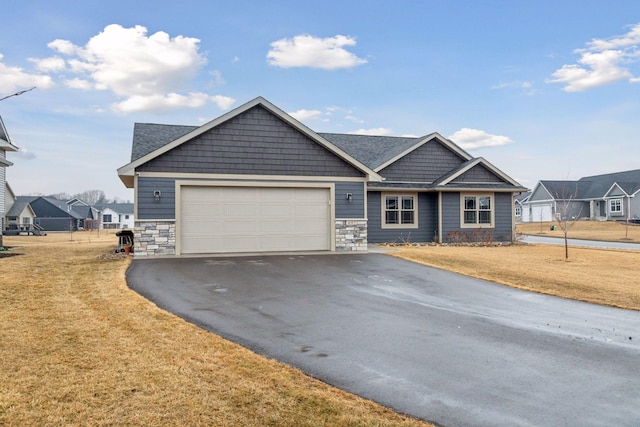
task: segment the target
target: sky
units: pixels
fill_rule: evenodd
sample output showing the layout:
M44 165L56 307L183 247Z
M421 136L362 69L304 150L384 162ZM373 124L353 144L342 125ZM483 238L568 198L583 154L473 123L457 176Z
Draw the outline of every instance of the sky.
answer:
M133 200L133 191L124 187L116 170L130 161L133 127L136 122L199 126L260 95L317 132L407 136L422 136L435 132L453 140L475 157L482 157L530 189L540 180L560 180L640 168L640 4L637 0L437 1L242 1L125 1L35 0L4 3L0 17L0 99L0 115L18 152L6 155L15 164L7 169L7 179L16 195L73 193L101 189L109 199Z

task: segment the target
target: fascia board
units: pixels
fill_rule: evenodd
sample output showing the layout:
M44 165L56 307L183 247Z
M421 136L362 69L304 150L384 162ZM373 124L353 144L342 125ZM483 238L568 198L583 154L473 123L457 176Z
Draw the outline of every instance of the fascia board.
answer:
M250 101L197 128L177 139L118 169L118 174L123 182L127 185L122 176L134 176L135 168L163 154L196 137L242 113L258 105L262 106L286 122L330 151L367 175L370 181L382 181L383 179L379 174L358 161L336 146L320 136L312 130L295 119L262 97L258 97Z
M396 161L414 151L435 138L436 139L452 151L462 157L467 161L471 160L473 157L468 153L449 140L445 138L437 132L434 132L419 139L418 142L401 153L382 164L374 169L377 173Z
M603 197L604 198L610 198L609 194L613 189L617 187L624 195L625 196L629 197L629 193L628 195L625 190L616 182L614 182L607 192L606 191ZM611 197L615 197L613 196L612 196Z

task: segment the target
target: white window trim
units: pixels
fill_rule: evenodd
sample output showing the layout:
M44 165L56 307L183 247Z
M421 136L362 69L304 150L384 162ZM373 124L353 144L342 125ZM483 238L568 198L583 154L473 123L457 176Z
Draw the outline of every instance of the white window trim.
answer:
M418 207L418 193L388 192L390 193L381 193L381 228L386 229L415 229L419 228ZM414 215L414 224L386 224L386 196L396 196L400 198L404 196L412 196L414 199L413 209ZM400 213L403 210L399 210Z
M460 193L460 228L466 229L489 228L495 228L495 193ZM482 224L478 223L470 224L466 224L464 220L465 205L464 203L465 197L470 197L468 196L472 196L477 198L482 197L489 197L491 209L490 210L490 224Z
M621 198L616 198L614 199L609 199L608 208L609 206L609 212L611 216L623 216L624 214L624 208L623 199ZM612 207L613 202L619 202L619 210L613 210Z

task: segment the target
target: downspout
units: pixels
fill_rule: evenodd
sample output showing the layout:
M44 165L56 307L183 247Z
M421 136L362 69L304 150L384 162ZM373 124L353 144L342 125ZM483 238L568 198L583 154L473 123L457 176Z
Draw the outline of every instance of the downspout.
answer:
M438 193L438 243L442 243L442 193L440 190Z

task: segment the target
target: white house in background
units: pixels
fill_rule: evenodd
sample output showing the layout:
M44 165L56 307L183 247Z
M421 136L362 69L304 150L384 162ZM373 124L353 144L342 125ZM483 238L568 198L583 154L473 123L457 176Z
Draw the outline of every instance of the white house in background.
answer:
M552 221L561 216L565 215L570 218L597 220L640 220L640 169L586 177L576 181L539 181L528 199L522 203L522 209L521 222L529 222Z
M93 207L100 212L100 229L120 229L129 228L133 229L134 225L134 203L111 203L109 204L97 205Z
M4 220L6 212L5 208L6 202L6 168L14 164L6 159L6 152L15 152L19 148L12 144L1 117L0 118L0 246L2 246L2 232L5 227Z

